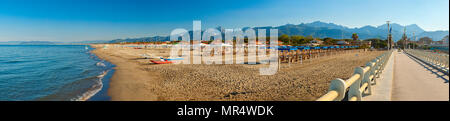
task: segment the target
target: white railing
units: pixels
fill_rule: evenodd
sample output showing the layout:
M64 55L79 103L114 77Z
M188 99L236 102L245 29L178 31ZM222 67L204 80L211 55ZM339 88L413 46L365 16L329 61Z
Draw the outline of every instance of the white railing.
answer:
M423 50L408 49L403 52L415 57L439 70L443 72L446 72L447 76L449 73L449 55L447 54L443 54L435 53Z
M345 80L339 78L332 80L329 88L328 92L316 101L342 101L346 96L349 101L360 101L363 94L368 95L372 94L371 87L376 84L376 78L378 78L384 68L392 53L392 51L387 51L373 60L367 63L365 67L359 67L355 68L355 72L349 79Z

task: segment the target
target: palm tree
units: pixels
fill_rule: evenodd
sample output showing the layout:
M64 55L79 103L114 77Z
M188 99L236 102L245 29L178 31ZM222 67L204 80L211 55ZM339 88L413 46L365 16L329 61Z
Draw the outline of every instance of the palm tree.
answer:
M356 34L358 33L353 33L352 36L353 40L355 40L355 41L359 39L358 35Z

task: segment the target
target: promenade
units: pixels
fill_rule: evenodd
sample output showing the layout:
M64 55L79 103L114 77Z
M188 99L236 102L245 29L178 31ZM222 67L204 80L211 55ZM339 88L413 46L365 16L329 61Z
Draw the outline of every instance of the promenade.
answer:
M392 101L449 101L449 77L443 73L424 63L417 59L402 52L394 52L394 76L392 90Z

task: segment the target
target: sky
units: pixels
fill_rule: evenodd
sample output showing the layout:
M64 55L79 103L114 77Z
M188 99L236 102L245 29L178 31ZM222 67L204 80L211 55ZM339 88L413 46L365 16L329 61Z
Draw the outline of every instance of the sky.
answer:
M108 40L126 38L148 37L159 35L164 36L169 35L172 30L180 27L191 31L193 20L201 20L203 29L220 26L227 28L235 28L265 26L278 26L288 24L308 23L316 21L329 22L353 28L369 25L376 26L383 24L388 20L403 25L416 24L427 31L449 30L449 0L0 0L0 41L51 41L70 42L88 40Z

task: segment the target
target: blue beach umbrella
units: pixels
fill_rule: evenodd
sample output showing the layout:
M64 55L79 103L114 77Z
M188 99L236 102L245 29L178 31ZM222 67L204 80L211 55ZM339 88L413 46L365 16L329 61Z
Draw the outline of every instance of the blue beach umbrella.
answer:
M289 50L298 50L298 48L294 47L290 47Z

